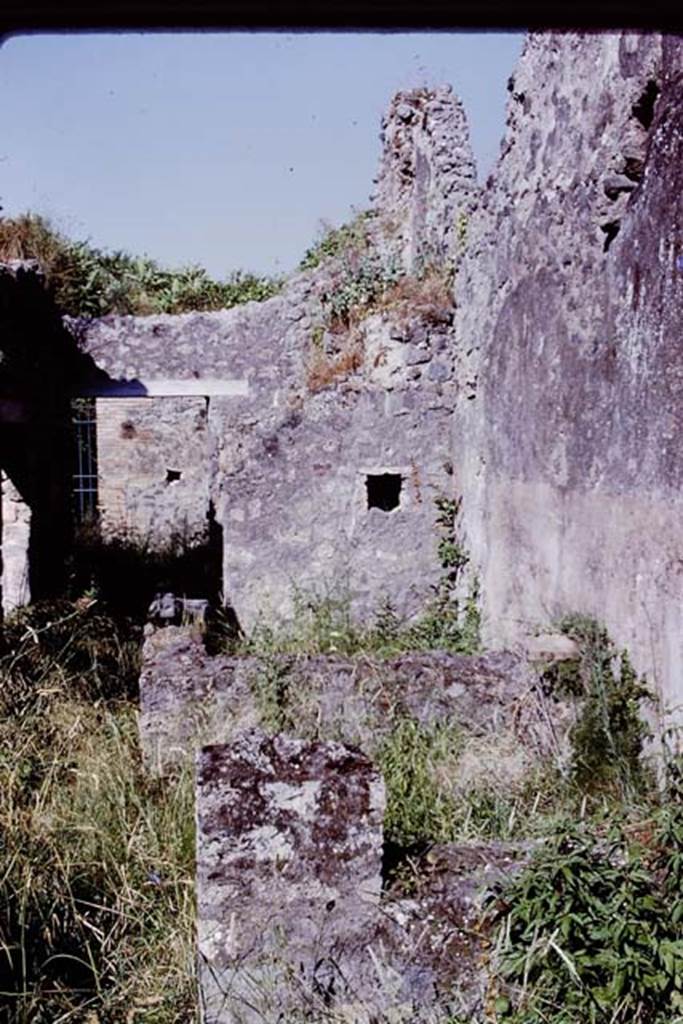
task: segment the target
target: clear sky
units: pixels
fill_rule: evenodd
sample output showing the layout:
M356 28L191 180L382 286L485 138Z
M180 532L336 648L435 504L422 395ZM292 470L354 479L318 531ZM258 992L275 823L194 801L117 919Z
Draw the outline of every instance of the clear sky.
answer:
M493 166L503 132L507 80L521 51L523 36L518 33L225 33L90 34L38 35L8 38L0 48L0 199L6 216L29 210L49 216L67 234L106 248L124 248L174 266L197 262L220 278L237 267L266 274L291 271L315 236L322 220L337 224L367 205L380 154L380 119L397 89L449 82L465 104L481 181Z

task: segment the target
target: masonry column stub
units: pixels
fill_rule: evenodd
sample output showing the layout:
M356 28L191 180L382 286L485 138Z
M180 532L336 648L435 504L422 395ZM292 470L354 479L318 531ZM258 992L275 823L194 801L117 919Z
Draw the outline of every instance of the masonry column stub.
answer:
M357 957L366 955L361 936L376 912L381 886L382 826L385 798L383 781L370 761L358 750L336 742L309 742L252 729L237 736L230 745L204 746L198 757L198 914L200 983L204 1024L275 1024L284 1011L350 1001L346 979L358 979Z

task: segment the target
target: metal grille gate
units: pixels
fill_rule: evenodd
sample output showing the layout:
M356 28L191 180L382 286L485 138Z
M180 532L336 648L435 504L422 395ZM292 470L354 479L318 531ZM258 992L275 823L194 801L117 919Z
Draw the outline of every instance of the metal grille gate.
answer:
M72 500L75 522L93 521L98 516L98 485L95 399L81 398L73 401L72 406L73 437L74 443L72 485Z

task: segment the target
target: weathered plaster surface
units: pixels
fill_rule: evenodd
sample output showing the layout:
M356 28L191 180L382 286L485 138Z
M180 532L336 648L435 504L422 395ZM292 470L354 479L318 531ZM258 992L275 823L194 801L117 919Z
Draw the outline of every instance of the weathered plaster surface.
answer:
M27 603L30 597L28 552L29 548L31 523L31 511L10 479L4 473L0 480L2 505L1 514L2 596L2 611L6 613L17 607Z
M682 573L680 409L683 274L678 263L682 233L681 67L683 50L680 39L624 33L590 34L531 35L511 84L507 133L498 165L483 194L472 228L470 249L458 279L456 333L465 346L461 375L476 381L471 400L458 407L453 441L457 483L464 498L464 526L470 548L481 570L488 641L507 644L539 622L572 610L595 614L657 684L667 704L683 699ZM648 100L656 99L648 126Z

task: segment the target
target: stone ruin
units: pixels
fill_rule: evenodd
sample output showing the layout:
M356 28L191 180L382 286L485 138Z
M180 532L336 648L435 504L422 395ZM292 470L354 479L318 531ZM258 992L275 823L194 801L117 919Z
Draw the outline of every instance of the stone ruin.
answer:
M568 611L599 618L657 690L662 714L681 707L683 573L681 411L683 292L683 47L679 37L627 33L531 33L509 86L508 123L497 165L485 185L477 185L462 107L449 89L417 90L397 96L383 125L383 150L372 210L354 250L292 276L278 297L223 312L76 321L58 315L34 265L8 264L0 271L3 608L57 589L70 530L69 402L76 396L94 401L97 443L96 500L103 537L128 532L159 548L174 537L205 548L216 569L215 593L186 592L183 599L225 602L242 628L292 612L293 587L343 586L355 617L368 616L386 596L406 619L423 609L440 574L434 498L461 503L460 536L480 583L485 642L495 653L469 658L418 652L384 663L338 657L274 660L288 677L280 736L263 731L256 661L208 655L192 629L182 626L180 595L158 595L158 618L176 622L146 637L141 685L141 730L147 764L160 772L198 748L200 958L205 1024L290 1018L333 1008L356 1022L392 1012L391 1020L429 1020L430 1007L458 995L452 1012L475 1016L486 997L479 943L471 928L482 887L523 861L526 851L495 846L434 849L434 870L415 899L380 900L382 786L371 760L395 705L418 721L465 721L476 730L516 729L520 750L538 727L539 742L558 743L557 727L528 713L535 680L525 653L572 657L559 640L541 646L528 638ZM340 303L349 280L368 269L396 285L391 300L351 311ZM455 282L444 290L428 272L447 267Z
M187 547L204 547L215 571L214 594L186 592L190 598L210 597L229 605L243 630L250 630L258 618L290 613L293 591L332 586L348 594L357 617L368 613L388 594L400 615L413 616L423 605L438 575L434 497L454 495L449 431L457 392L452 339L453 305L450 289L424 290L412 272L415 253L429 250L443 265L454 245L450 221L468 216L474 197L474 172L462 107L448 88L436 93L403 93L399 110L385 127L387 151L402 164L399 177L392 163L381 169L376 205L347 267L344 256L290 278L279 296L224 311L151 316L109 316L93 320L55 319L51 327L62 348L71 348L69 378L47 376L42 387L57 390L60 404L73 395L94 402L93 508L103 537L136 538L146 547L159 549L179 541ZM29 494L22 512L15 510L14 476L9 474L5 501L12 513L5 531L4 609L45 592L35 581L34 559L26 545L27 522L41 514ZM335 297L360 274L382 282L406 250L413 254L403 268L413 288L349 328L333 313ZM25 334L30 334L31 311L26 289L41 290L30 267L6 273L6 306ZM66 473L44 499L49 508L66 501L71 482ZM403 229L404 207L416 210L408 234ZM448 216L441 227L430 211L439 208ZM405 128L398 137L390 127L396 117ZM27 429L35 408L30 404L23 413ZM446 159L449 138L458 159Z
M384 787L376 767L357 750L335 742L310 742L253 731L239 735L228 745L203 747L198 760L198 896L200 979L206 1021L281 1019L282 1013L300 1011L307 1000L366 1000L372 994L373 980L363 978L367 932L380 896L382 881L382 821L385 808Z

